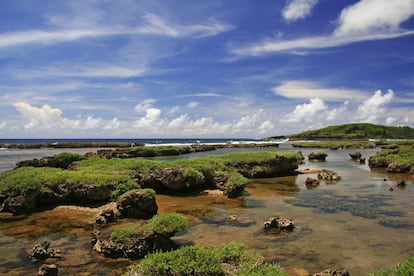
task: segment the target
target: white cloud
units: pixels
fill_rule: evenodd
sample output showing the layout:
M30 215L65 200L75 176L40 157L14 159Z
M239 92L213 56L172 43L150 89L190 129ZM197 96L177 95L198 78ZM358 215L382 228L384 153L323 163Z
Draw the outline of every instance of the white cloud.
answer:
M309 103L305 103L301 105L297 105L294 110L290 113L286 115L283 121L288 122L299 122L303 121L310 122L316 119L315 118L315 117L320 116L321 112L327 109L329 107L325 105L324 101L318 98L312 98Z
M414 30L404 30L400 29L400 25L406 20L414 15L414 0L399 0L395 1L381 0L362 0L343 9L336 28L331 35L320 36L304 37L288 40L276 39L267 39L245 46L233 48L231 52L237 56L259 56L274 53L289 51L295 53L299 50L304 50L321 49L340 46L365 41L381 40L414 35ZM391 15L384 15L388 13L389 11Z
M152 107L155 102L155 100L153 99L146 99L144 100L135 106L134 110L137 112L145 112L150 108Z
M382 90L377 90L371 97L358 106L357 113L357 118L361 121L375 123L377 123L380 117L384 117L385 109L385 105L391 102L394 96L394 92L392 90L388 90L387 94L382 95Z
M161 111L160 109L154 108L151 107L146 110L146 115L135 122L134 126L138 128L147 128L151 129L159 127L163 122L162 120L158 120L160 119Z
M287 4L283 10L282 9L282 14L283 18L287 21L294 21L305 18L306 17L310 15L312 10L316 4L317 4L318 0L288 0Z
M0 35L0 48L5 48L14 47L32 44L49 45L65 42L91 38L100 38L112 36L129 35L157 35L176 38L181 37L187 37L191 36L198 37L213 36L232 29L232 26L213 20L203 24L196 24L180 25L170 22L155 14L145 14L143 17L144 22L136 26L94 26L91 28L62 28L50 30L29 30L16 32L4 33Z
M357 90L338 87L339 88L326 88L321 86L317 83L309 81L290 80L292 81L287 81L280 85L272 89L273 93L277 95L283 96L289 98L302 98L306 99L313 98L319 98L325 100L331 100L340 101L350 99L358 99L365 98L363 92Z
M1 122L0 125L0 130L5 129L7 125L7 122Z
M342 36L352 34L363 34L375 32L382 32L389 33L398 32L400 24L410 18L414 13L414 1L410 0L361 0L355 4L343 9L339 18L339 24L335 31L335 35Z
M187 106L187 107L192 108L194 108L198 106L199 104L199 102L192 101L188 103Z
M18 102L14 104L14 105L19 112L25 117L31 119L41 122L52 122L57 120L61 120L62 111L61 110L57 108L53 108L48 105L44 105L40 108L35 107L23 102Z

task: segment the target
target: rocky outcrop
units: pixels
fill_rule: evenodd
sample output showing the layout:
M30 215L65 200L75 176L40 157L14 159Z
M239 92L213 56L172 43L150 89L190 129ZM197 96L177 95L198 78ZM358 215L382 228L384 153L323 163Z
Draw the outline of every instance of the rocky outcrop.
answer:
M143 189L141 190L136 190L130 191L121 196L117 201L117 208L122 217L135 218L144 219L148 219L152 217L157 214L158 208L155 198L155 193L150 191L149 189Z
M58 267L54 264L43 264L39 269L37 275L40 276L57 276L58 274Z
M12 191L7 193L2 196L4 200L3 201L0 206L0 212L9 213L16 215L24 214L32 211L36 208L37 204L37 198L40 192L35 190L30 190L22 194Z
M338 181L342 178L341 177L337 172L330 170L321 170L318 174L318 179L328 181Z
M414 166L411 165L413 164L407 163L395 163L391 161L384 158L377 159L375 158L370 157L368 161L368 164L370 168L386 168L387 172L400 173L407 173L414 174Z
M317 152L313 152L308 155L308 159L311 160L321 161L325 161L327 156L327 153L319 151L315 151Z
M349 272L344 269L327 269L323 271L318 273L313 274L313 276L348 276L350 275Z
M101 225L111 223L116 221L117 219L118 214L116 214L114 210L110 209L106 209L98 213L94 218L94 223L97 224Z
M292 231L295 227L294 222L286 218L280 217L273 217L266 221L264 223L264 229L267 230L271 230L288 231Z
M37 244L33 247L31 257L40 260L42 260L50 258L61 258L61 251L58 249L51 249L50 246L50 242L48 241L44 241L40 244Z
M168 251L177 248L176 244L168 237L161 234L158 234L152 231L139 231L136 235L125 238L121 243L108 238L104 239L99 231L94 231L91 236L92 246L93 250L109 258L124 258L137 259L145 257L147 254L162 251Z
M228 164L236 169L235 170L244 176L250 178L261 178L277 176L282 175L292 175L296 174L295 170L297 169L300 162L300 160L289 158L282 156L275 156L275 158L270 160L262 161L247 161L235 162Z
M360 163L361 164L365 164L366 159L362 155L360 152L354 152L349 154L352 160L353 160Z

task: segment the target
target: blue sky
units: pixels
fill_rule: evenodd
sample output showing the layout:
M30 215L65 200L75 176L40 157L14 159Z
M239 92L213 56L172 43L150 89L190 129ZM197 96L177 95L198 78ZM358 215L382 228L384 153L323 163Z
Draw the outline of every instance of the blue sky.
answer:
M225 0L194 1L190 0L161 1L117 0L79 0L63 1L41 0L2 1L0 8L0 138L108 138L219 137L232 138L243 137L256 138L294 133L336 124L359 122L368 122L389 125L414 125L414 0L361 0L357 1L309 0Z

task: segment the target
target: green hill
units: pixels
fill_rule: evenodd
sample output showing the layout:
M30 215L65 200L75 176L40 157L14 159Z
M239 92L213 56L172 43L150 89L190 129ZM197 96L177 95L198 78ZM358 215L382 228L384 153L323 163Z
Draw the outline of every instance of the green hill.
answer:
M316 130L312 130L289 136L290 138L297 139L340 139L338 140L347 139L414 139L414 129L406 126L404 127L387 126L370 124L368 123L357 123L355 124L351 124L337 125L331 126Z

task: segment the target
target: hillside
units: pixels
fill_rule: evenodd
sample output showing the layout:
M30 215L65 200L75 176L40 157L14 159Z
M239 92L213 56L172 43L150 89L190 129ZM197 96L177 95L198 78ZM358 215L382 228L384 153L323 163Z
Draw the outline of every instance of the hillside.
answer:
M409 127L401 127L389 126L377 125L366 123L358 123L354 124L335 125L316 130L312 130L303 132L298 134L291 135L288 137L295 139L341 139L339 140L346 139L414 139L414 129Z

